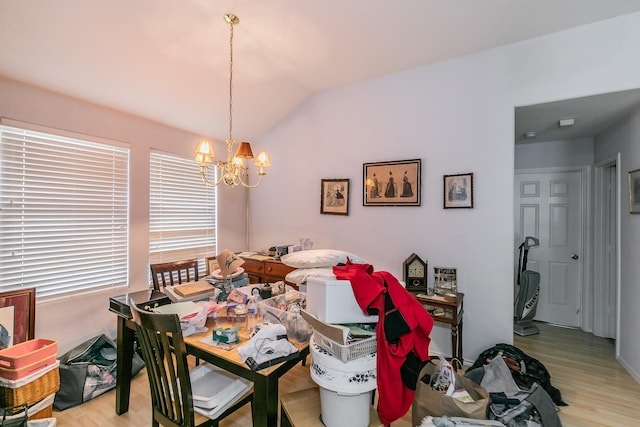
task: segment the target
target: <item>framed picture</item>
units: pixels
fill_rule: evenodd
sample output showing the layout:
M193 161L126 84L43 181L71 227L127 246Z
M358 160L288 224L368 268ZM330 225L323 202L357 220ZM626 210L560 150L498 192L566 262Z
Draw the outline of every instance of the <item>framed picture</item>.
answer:
M368 163L363 163L363 206L421 206L421 159L408 160Z
M349 211L350 187L349 188L350 180L348 179L321 179L321 207L320 212L321 214L344 215L348 215Z
M206 274L207 276L212 274L215 270L219 269L219 267L216 256L210 256L205 258L206 268Z
M4 349L8 347L34 338L35 320L35 288L21 290L4 292L0 292L0 349Z
M443 179L444 185L444 209L459 208L473 208L474 199L473 194L473 173L464 173L466 174L444 175Z
M633 214L640 213L640 169L637 169L628 173L629 199L629 212Z

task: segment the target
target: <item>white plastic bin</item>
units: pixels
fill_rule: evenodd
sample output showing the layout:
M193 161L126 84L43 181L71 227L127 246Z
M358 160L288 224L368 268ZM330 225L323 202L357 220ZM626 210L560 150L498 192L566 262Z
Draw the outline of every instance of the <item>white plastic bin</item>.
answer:
M345 363L335 357L316 344L313 335L310 341L310 352L312 360L311 371L312 380L320 386L320 399L322 420L326 427L368 427L370 420L370 411L373 392L377 386L376 377L376 355L372 354Z
M373 391L357 394L343 394L320 387L321 415L323 424L327 427L368 427L370 422L370 410Z

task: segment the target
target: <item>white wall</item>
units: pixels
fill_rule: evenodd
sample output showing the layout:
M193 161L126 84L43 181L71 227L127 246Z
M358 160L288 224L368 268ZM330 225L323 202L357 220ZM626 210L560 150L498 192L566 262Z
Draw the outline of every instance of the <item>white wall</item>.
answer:
M621 178L619 189L621 197L620 222L621 233L620 242L622 255L620 260L621 274L621 282L619 300L620 326L619 330L620 360L633 374L640 381L640 341L637 327L640 323L640 312L637 307L640 300L640 267L637 256L640 239L640 215L628 213L628 199L629 189L627 176L628 172L640 168L640 109L637 109L630 117L597 138L595 142L595 161L600 162L611 158L620 152L621 158L618 168Z
M93 135L129 143L131 148L130 163L131 174L130 197L130 259L129 264L130 288L120 288L84 296L53 300L37 299L35 336L58 340L60 354L86 339L104 331L115 337L116 316L108 310L108 297L134 291L146 289L149 266L148 249L149 175L149 153L152 148L191 157L200 136L157 123L35 88L0 77L0 116L88 135ZM220 247L244 247L244 193L219 191L220 203L224 208L220 210L219 221L218 242ZM227 146L216 148L224 152Z
M445 62L323 92L310 99L259 142L271 152L273 166L263 185L252 193L252 239L256 248L297 241L299 235L311 236L317 247L349 250L369 260L377 270L386 270L400 277L402 260L413 252L428 259L430 267L437 265L458 267L460 291L465 292L464 337L465 360L474 360L480 351L499 342L512 342L513 256L516 245L513 234L514 107L640 87L640 57L635 53L640 39L640 14L635 14ZM422 158L423 162L422 207L362 207L362 162ZM320 182L322 178L351 178L350 216L319 215ZM442 175L474 172L475 209L443 210ZM432 351L450 354L448 329L438 326L432 335Z
M593 138L583 138L574 140L519 144L515 146L515 170L522 169L577 166L584 166L593 165L593 157L594 145Z

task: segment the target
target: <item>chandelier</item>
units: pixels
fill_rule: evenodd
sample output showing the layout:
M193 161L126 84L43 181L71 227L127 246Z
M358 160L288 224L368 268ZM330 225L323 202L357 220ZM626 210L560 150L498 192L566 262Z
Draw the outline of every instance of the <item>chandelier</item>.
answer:
M199 164L200 172L203 182L209 186L218 186L221 182L231 188L241 185L250 188L258 186L266 174L265 169L271 165L268 154L262 150L255 158L254 165L259 167L258 180L254 185L249 184L249 167L244 165L245 159L253 159L254 156L249 142L241 142L236 152L232 154L235 143L232 132L233 128L232 108L233 104L233 27L239 23L238 17L232 14L225 14L224 19L230 26L229 98L229 136L226 141L227 147L227 153L226 160L213 161L215 156L212 142L206 138L200 141L195 152L195 161ZM213 180L208 177L211 164L217 169L219 177Z

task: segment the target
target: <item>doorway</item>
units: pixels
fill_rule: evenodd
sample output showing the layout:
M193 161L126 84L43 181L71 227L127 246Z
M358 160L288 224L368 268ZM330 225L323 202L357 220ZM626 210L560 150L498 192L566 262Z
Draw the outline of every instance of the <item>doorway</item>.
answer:
M527 268L540 273L540 291L535 320L567 327L582 328L582 297L588 275L585 266L589 264L585 256L589 252L585 250L587 200L588 188L588 168L548 168L532 170L517 170L515 177L514 211L515 215L515 236L518 241L523 241L528 236L537 238L540 244L529 252Z
M592 328L594 335L606 338L617 338L618 327L617 322L618 315L619 261L619 211L620 201L619 186L620 178L619 173L620 153L615 158L609 159L597 165L595 169L594 197L595 201L594 218L594 260L593 323Z
M515 108L515 171L555 168L561 169L583 167L588 169L586 200L586 219L583 246L584 253L580 255L584 264L581 297L581 328L596 335L616 339L618 346L620 298L620 207L624 205L620 193L621 180L620 155L597 164L594 164L596 136L604 133L637 109L640 99L640 89L630 90L552 102ZM514 223L520 214L514 205Z

